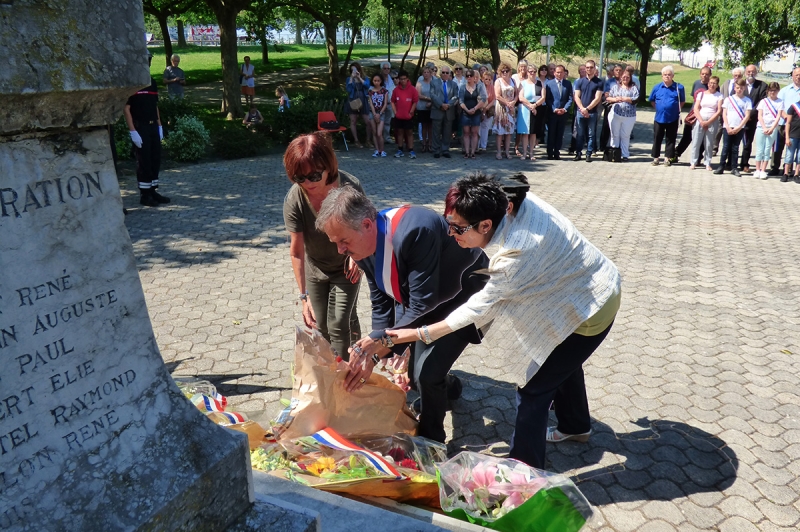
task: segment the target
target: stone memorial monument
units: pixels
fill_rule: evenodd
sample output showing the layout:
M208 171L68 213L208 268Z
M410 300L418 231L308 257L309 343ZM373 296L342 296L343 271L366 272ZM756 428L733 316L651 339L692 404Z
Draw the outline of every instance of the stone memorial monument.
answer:
M0 199L0 511L0 530L110 531L115 530L223 530L251 506L253 491L246 437L213 425L186 400L172 381L158 352L122 211L122 204L105 125L119 117L128 96L149 83L141 0L0 0Z

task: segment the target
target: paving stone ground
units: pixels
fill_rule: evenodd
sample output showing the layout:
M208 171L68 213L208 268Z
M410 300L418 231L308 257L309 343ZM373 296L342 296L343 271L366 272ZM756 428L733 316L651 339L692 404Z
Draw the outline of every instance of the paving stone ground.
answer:
M687 165L650 167L651 112L640 112L631 163L496 160L490 155L475 160L419 158L374 160L368 150L339 151L340 166L358 177L379 208L412 201L441 211L445 190L453 180L471 170L527 170L535 192L559 209L618 266L623 276L623 305L608 339L584 366L595 432L588 444L568 443L548 447L549 469L570 475L599 511L591 529L622 531L718 530L725 531L791 531L800 528L800 339L800 245L800 185L688 169ZM161 172L162 191L174 200L168 208L139 208L133 177L122 178L128 224L159 348L173 375L200 375L214 381L237 409L272 417L279 409L278 399L289 396L294 327L300 318L282 215L282 201L289 186L279 155L260 158L188 166ZM521 355L485 345L469 347L453 368L465 383L464 392L446 421L451 453L466 449L501 454L507 452L514 418L514 388L502 379L505 362ZM369 324L367 290L362 290L359 311L363 324Z

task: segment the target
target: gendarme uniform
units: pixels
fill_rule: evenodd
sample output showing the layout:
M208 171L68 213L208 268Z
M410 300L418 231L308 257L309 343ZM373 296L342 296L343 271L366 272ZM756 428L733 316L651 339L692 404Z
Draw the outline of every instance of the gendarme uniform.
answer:
M158 90L155 79L151 77L151 84L130 96L126 104L130 107L130 112L135 129L141 138L142 144L141 149L134 144L133 148L137 163L137 178L141 196L140 204L154 206L160 203L167 203L171 200L157 193L161 154L161 140L158 111Z

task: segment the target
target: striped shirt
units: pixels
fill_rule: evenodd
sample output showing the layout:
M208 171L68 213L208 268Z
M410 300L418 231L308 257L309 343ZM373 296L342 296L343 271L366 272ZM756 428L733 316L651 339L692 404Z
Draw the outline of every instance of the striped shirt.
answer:
M582 235L571 222L553 207L530 192L514 218L506 217L499 226L487 248L500 248L491 258L488 269L491 277L486 286L448 316L445 321L453 331L473 323L480 328L494 320L507 323L493 323L492 328L507 326L513 330L519 352L525 356L512 361L508 372L518 384L526 382L535 374L554 349L621 291L621 279L616 266Z

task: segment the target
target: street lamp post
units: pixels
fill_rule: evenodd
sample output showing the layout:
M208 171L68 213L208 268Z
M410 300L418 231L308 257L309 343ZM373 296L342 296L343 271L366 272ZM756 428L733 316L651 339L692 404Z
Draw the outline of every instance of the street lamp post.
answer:
M604 12L603 21L600 53L598 74L603 76L604 70L604 58L607 29L608 20L609 0L604 0Z

